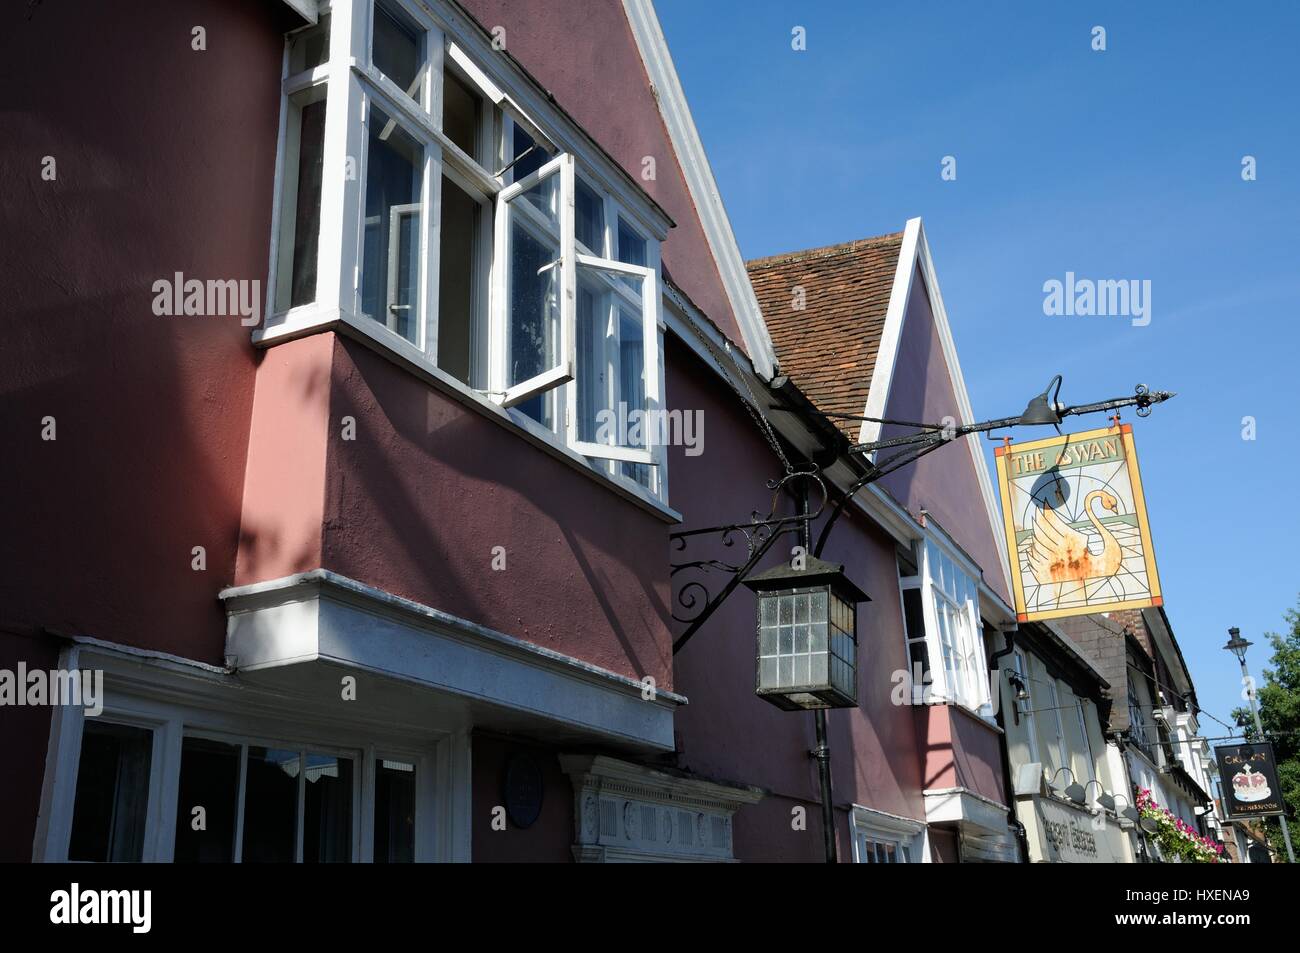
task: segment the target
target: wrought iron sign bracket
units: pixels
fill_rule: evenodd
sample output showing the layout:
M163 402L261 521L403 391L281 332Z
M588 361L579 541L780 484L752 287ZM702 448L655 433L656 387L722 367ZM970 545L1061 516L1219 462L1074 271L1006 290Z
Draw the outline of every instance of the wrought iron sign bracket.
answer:
M718 537L723 547L734 547L742 537L746 546L744 559L699 558L672 564L670 575L675 581L679 573L725 573L731 576L713 596L703 581L694 577L680 586L674 599L673 619L688 626L672 645L676 655L772 548L777 539L791 531L800 531L806 541L812 524L828 509L829 493L818 466L812 465L766 483L774 495L766 517L754 511L749 521L672 533L669 538L675 551L684 553L690 542L700 537ZM1057 401L1063 378L1057 374L1042 393L1033 399L1021 415L956 426L912 423L839 414L827 416L919 428L919 432L851 446L848 450L865 464L865 472L838 497L820 531L811 555L820 557L830 533L851 499L863 488L961 436L1017 426L1049 425L1058 428L1064 417L1117 410L1122 407L1135 406L1138 417L1149 416L1152 406L1176 395L1137 384L1134 395L1083 405L1064 406ZM813 483L822 498L816 511L777 517L783 491L794 488L802 480L805 484L797 488L805 494ZM877 451L895 448L900 451L882 460L874 458Z

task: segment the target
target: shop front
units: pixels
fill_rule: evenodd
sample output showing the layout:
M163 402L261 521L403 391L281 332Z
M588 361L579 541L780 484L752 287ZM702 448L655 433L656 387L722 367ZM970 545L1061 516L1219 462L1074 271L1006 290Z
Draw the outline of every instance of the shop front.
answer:
M1035 863L1135 863L1131 839L1126 829L1133 826L1099 806L1092 808L1056 795L1045 785L1041 767L1035 763L1022 766L1017 782L1015 805L1016 818L1024 828L1029 861Z

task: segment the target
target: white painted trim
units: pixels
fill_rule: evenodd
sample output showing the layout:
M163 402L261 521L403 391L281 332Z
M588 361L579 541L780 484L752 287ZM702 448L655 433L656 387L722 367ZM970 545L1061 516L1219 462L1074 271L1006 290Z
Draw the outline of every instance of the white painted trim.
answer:
M237 672L267 671L306 664L330 663L373 673L422 688L473 707L487 705L540 724L560 724L597 740L613 741L652 750L673 750L673 712L688 699L663 688L646 700L642 682L322 569L222 591L228 614L227 654L234 657Z
M1010 807L963 787L959 786L940 789L927 789L923 791L927 823L931 825L941 823L956 823L964 827L970 825L989 833L1000 834L1005 830Z
M775 351L703 146L694 122L653 4L652 0L624 0L624 9L672 144L742 337L757 374L767 381L774 377L776 362Z
M885 414L900 346L902 332L915 274L918 266L928 294L930 307L962 423L973 423L975 419L960 367L937 277L921 218L915 216L906 223L880 343L872 375L864 416L880 418ZM998 558L1004 588L1009 592L1011 576L1009 562L1002 543L1004 533L987 465L977 438L972 435L964 438L976 472ZM870 443L878 439L883 425L865 420L859 432L859 443Z
M920 218L913 218L906 222L877 353L868 387L868 398L862 415L879 418L884 417L890 392L915 270L916 249L921 226ZM864 420L859 430L858 443L870 443L878 440L883 425L877 422Z
M864 837L879 842L889 842L910 848L908 863L920 863L929 861L926 843L927 824L923 821L881 811L853 803L850 813L850 823L852 856L855 863L866 863L861 854L859 840Z
M574 858L580 862L726 862L733 861L732 817L741 807L758 803L766 794L758 787L720 783L614 759L603 755L560 755L561 769L570 777L574 793Z
M919 254L922 271L930 293L930 302L963 422L974 422L975 418L962 373L924 228L918 217ZM972 435L965 438L977 475L1002 573L1003 586L1009 592L1011 576L1008 559L1002 540L1004 531L987 464L983 456L978 435Z

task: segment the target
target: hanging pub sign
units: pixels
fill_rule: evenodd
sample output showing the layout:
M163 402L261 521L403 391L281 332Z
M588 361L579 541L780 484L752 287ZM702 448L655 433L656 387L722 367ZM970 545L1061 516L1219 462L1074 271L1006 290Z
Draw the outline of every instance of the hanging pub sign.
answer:
M995 458L1018 622L1163 605L1131 426L1123 425L995 448Z
M1274 751L1271 743L1252 743L1216 747L1215 759L1219 767L1224 807L1227 819L1240 819L1285 813L1281 790L1278 781Z

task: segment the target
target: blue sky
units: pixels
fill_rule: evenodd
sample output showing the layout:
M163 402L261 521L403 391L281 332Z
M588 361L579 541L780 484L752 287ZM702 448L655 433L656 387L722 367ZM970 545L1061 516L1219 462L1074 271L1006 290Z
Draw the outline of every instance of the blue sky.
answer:
M657 0L659 15L743 254L750 258L900 230L909 217L923 217L972 403L981 418L1018 413L1055 372L1064 374L1066 404L1129 394L1137 382L1179 393L1145 420L1133 418L1167 609L1205 709L1223 720L1240 700L1235 660L1221 649L1231 624L1260 646L1247 658L1257 676L1265 661L1264 631L1279 631L1300 590L1300 507L1286 495L1297 483L1297 301L1300 297L1300 110L1296 106L1300 5L1278 2L1246 5L969 3L796 3L767 0ZM1151 280L1151 322L1139 328L1123 317L1045 317L1043 283L1069 271L1080 277ZM956 157L956 181L940 180L943 156ZM1242 157L1257 160L1257 181L1242 181ZM1106 52L1090 49L1095 25L1106 27ZM791 30L806 28L807 50L791 50ZM1256 418L1256 440L1241 439L1245 416ZM1072 430L1105 424L1101 416L1074 419ZM1203 716L1203 735L1227 732Z

